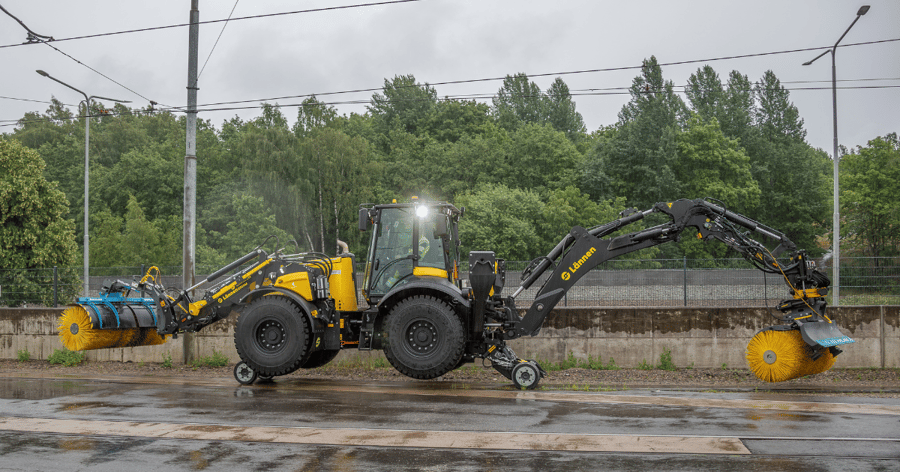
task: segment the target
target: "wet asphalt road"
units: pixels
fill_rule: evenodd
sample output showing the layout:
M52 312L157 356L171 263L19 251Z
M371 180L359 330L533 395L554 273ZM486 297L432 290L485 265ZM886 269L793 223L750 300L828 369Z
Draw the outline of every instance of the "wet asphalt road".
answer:
M378 383L289 380L240 388L231 378L214 381L143 377L106 379L0 378L0 470L340 470L622 470L900 470L900 399L662 390L605 392L520 392L505 388L430 382Z

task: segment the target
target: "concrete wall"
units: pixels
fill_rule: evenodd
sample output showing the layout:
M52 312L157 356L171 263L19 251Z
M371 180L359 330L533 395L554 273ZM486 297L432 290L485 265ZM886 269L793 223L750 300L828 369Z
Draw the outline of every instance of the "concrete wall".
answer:
M605 363L611 356L620 367L633 367L644 361L655 364L665 349L670 350L676 366L713 367L745 367L744 355L747 342L762 328L776 323L765 308L643 308L556 308L548 317L539 336L517 340L509 343L520 356L557 362L565 359L570 351L579 359L601 357ZM829 315L836 320L844 333L855 339L856 343L846 346L838 362L839 367L900 367L900 306L829 307ZM21 308L0 308L0 358L16 358L18 350L27 349L35 359L45 359L56 349L63 349L56 333L57 318L63 309ZM161 362L165 356L171 356L173 362L182 362L182 338L159 346L86 351L88 361L108 361ZM233 343L234 316L208 327L193 337L196 355L207 356L219 351L236 363L238 359ZM356 351L349 350L338 359L356 356ZM361 353L365 357L382 355L378 353Z

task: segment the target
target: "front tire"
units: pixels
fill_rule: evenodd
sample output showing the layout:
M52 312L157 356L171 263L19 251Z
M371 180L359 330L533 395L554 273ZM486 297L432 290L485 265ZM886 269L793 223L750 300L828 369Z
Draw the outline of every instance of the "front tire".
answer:
M288 298L281 296L265 296L254 301L244 310L237 322L235 330L235 347L241 359L260 376L269 376L285 375L298 369L309 357L311 341L311 329L305 314Z
M463 325L460 319L448 304L434 297L421 295L411 297L400 302L391 311L386 320L386 341L383 348L386 359L401 373L415 379L430 379L438 377L452 370L459 364L464 352L465 340Z

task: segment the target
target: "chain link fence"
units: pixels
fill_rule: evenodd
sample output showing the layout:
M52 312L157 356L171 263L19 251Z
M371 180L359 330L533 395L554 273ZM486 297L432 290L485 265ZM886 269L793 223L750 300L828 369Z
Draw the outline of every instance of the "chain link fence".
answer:
M567 293L559 306L600 306L725 307L770 306L790 296L783 276L764 273L749 266L742 258L713 260L633 259L608 261L587 274ZM58 306L73 302L76 296L83 296L82 267L36 269L0 269L0 306ZM900 257L892 258L841 258L841 305L900 305ZM136 267L90 268L89 293L97 296L106 280L138 281L148 267ZM510 296L520 284L522 273L528 262L508 261L506 284L502 295ZM182 289L181 267L160 267L163 276L161 282L168 288ZM517 297L517 306L524 307L530 305L544 280L540 280ZM219 268L197 266L198 281ZM362 285L364 263L357 263L357 287ZM819 268L831 276L831 266ZM462 271L460 277L467 280L468 274ZM365 305L360 293L360 304Z

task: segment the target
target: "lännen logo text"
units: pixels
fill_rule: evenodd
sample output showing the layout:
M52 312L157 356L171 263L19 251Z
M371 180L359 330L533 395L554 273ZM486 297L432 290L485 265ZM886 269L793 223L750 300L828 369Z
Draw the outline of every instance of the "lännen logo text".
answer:
M574 275L577 270L586 263L587 260L596 252L596 248L592 247L579 260L574 262L569 268L569 270L562 273L561 276L563 280L569 280L572 275Z

